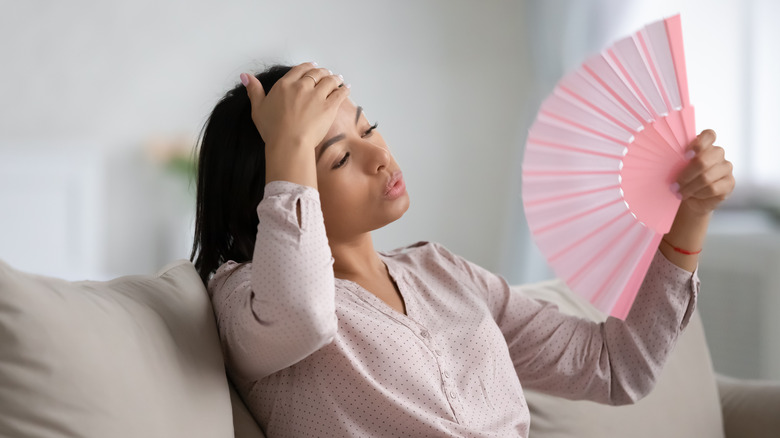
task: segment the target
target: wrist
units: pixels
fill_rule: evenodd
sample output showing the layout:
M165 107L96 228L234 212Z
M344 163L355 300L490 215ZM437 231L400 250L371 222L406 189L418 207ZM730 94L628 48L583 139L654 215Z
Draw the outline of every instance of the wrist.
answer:
M661 242L669 246L672 250L680 254L687 255L697 255L703 251L699 246L699 249L695 249L683 248L676 246L664 237Z
M314 148L305 146L301 143L297 143L281 144L277 143L269 148L267 144L265 153L266 161L265 166L266 184L272 181L287 181L317 189L317 180Z

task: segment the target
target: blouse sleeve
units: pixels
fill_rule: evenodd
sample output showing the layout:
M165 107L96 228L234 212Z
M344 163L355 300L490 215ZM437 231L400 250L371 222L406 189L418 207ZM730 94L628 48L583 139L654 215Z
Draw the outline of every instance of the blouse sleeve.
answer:
M219 268L209 283L209 291L215 312L219 333L228 370L234 375L248 381L257 380L296 363L330 342L337 331L333 262L325 231L318 193L315 189L283 181L273 181L265 186L264 198L257 207L259 222L252 262L240 264L229 260Z
M479 291L483 293L493 316L505 338L514 367L522 385L527 388L571 399L584 399L616 405L633 403L649 393L679 335L687 324L695 306L700 284L698 276L678 267L657 252L629 313L625 321L612 317L600 323L561 313L555 305L530 298L517 287L510 287L503 278L458 257L457 262Z

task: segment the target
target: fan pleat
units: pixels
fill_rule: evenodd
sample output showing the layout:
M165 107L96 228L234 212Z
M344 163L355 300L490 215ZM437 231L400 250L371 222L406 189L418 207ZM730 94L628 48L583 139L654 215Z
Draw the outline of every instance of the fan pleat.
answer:
M642 101L644 107L650 110L653 120L666 115L668 111L657 85L650 71L636 39L629 37L617 42L615 46L607 51L615 65L619 68L626 83Z
M628 128L612 117L610 117L603 112L595 111L567 94L557 91L552 94L541 106L540 114L553 118L577 128L603 137L616 143L627 144L631 142L635 131Z
M536 232L544 228L548 228L553 221L542 221L542 219L554 217L558 220L581 215L582 213L591 209L596 206L606 202L619 201L624 202L619 185L605 185L588 191L580 196L566 198L554 196L527 203L527 214L529 221L534 223L532 231Z
M597 82L588 76L586 76L580 71L576 71L562 79L559 89L623 128L628 131L638 131L642 129L643 125L641 119L636 117L619 102L605 89Z
M558 227L552 232L538 234L540 247L545 247L550 253L549 259L555 265L564 266L568 265L565 260L570 259L574 262L586 260L579 251L593 253L595 249L600 248L606 240L602 238L591 241L594 237L602 233L610 234L615 231L609 229L612 224L622 219L633 221L632 216L625 203L611 203L606 207L595 211L590 214L581 216L576 223L566 223ZM562 241L556 239L557 236L566 236L569 238ZM575 270L579 263L574 263L571 268ZM594 246L590 244L594 242L598 243ZM570 275L562 275L564 279Z
M614 244L626 234L636 223L626 209L623 214L612 218L587 234L564 250L552 256L550 260L559 260L560 273L567 283L574 287L580 284L579 282L586 272L593 269L601 263L606 254L610 253ZM590 291L591 295L597 291ZM598 245L592 245L595 241Z
M613 66L604 55L599 55L586 62L583 68L588 73L637 119L642 121L643 125L653 120L651 113L644 106L631 89L626 83L621 74L613 68Z
M667 105L669 110L679 110L682 106L679 89L677 85L676 73L669 41L667 37L666 27L663 22L657 22L649 25L639 33L645 54L651 61L651 63L657 83L661 84L664 91L663 95L668 99Z
M594 291L593 302L601 308L613 308L618 300L621 292L625 289L631 278L631 274L637 267L647 252L654 253L656 249L649 246L655 234L647 228L634 224L627 234L611 248L610 253L615 253L610 263L601 262L602 271L593 270L582 282L583 286Z
M534 169L538 171L550 170L559 171L567 171L574 172L583 170L594 171L615 171L615 158L575 152L573 153L564 149L551 147L545 144L529 141L525 156L525 167Z
M614 156L619 160L625 154L628 143L620 139L595 134L589 130L576 126L561 119L561 117L554 118L542 113L537 116L537 122L529 131L529 139L547 144L564 146L580 150L584 153L592 153L604 156Z
M523 192L525 197L526 205L533 206L555 199L559 199L563 195L570 195L572 186L576 185L579 191L587 192L601 189L607 187L620 187L620 179L618 173L595 173L588 175L572 174L552 175L542 175L528 178L524 180Z

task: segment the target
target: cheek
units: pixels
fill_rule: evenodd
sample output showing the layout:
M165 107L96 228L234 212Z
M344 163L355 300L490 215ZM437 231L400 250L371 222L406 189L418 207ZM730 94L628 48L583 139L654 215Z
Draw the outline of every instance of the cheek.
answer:
M327 215L338 215L345 210L347 215L352 208L356 200L356 189L354 184L351 184L346 171L336 175L332 174L325 177L318 177L318 186L323 212Z

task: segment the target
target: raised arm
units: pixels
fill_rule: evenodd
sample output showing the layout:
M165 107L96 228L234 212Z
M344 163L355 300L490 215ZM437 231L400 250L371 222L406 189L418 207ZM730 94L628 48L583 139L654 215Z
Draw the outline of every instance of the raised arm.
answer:
M252 104L252 119L265 143L266 181L263 199L257 207L258 225L252 262L243 264L228 262L218 270L209 285L228 369L235 376L247 382L260 379L301 360L329 342L336 333L335 294L331 254L325 231L317 185L314 151L334 120L339 105L349 94L348 88L340 86L343 80L327 71L306 63L294 67L271 88L267 95L257 78L244 74L240 75Z
M510 287L503 279L467 262L456 259L478 290L483 291L496 321L505 337L520 382L526 387L573 399L585 399L612 404L632 403L650 391L680 333L686 325L695 306L699 285L695 271L712 211L732 192L734 185L731 163L725 160L723 149L713 145L715 138L714 131L704 130L690 146L691 161L678 177L678 188L682 202L674 224L655 256L630 312L625 321L610 317L603 324L562 314L554 305L537 302L527 297L518 289Z

